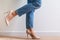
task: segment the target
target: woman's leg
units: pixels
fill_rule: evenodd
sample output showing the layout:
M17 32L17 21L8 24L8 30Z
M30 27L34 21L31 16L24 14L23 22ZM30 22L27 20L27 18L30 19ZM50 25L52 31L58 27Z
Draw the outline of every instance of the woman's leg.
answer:
M33 7L32 3L30 3L16 10L9 13L6 17L6 23L9 24L10 20L17 15L21 16L26 13L31 12L29 11L35 10L34 5Z
M41 37L38 37L35 33L33 29L33 25L34 15L34 11L36 10L33 10L29 12L26 14L26 23L27 35L29 32L30 36L34 39L39 38Z
M36 10L33 10L29 12L26 14L26 29L28 29L33 28L33 24L34 16L34 11Z
M40 38L40 37L39 37L35 33L33 29L33 19L34 19L34 12L35 10L33 10L29 12L26 14L26 29L28 29L26 30L27 34L30 34L31 37L32 37L33 39ZM36 3L37 1L36 0L28 0L28 3L32 3L33 5L35 5L34 7L35 7L36 10L38 8L38 5L36 5ZM34 1L36 1L36 2L34 3ZM35 7L36 6L36 7ZM28 35L27 35L28 36Z

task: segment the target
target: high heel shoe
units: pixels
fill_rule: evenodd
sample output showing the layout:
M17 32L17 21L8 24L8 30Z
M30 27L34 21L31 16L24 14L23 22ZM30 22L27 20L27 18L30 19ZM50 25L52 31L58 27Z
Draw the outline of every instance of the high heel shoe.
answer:
M7 16L12 14L13 10L6 12L9 13L6 17L5 20L6 24L9 25L9 21L7 17Z
M30 35L32 39L40 39L40 37L36 36L34 33L29 30L26 30L27 35L27 39L29 35Z

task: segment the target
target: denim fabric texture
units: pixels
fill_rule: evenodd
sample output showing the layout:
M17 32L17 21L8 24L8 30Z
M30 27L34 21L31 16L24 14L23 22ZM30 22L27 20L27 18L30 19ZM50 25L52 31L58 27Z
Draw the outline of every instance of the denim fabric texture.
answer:
M20 8L16 10L17 15L22 16L24 14L26 14L26 28L28 29L33 28L33 23L34 15L34 11L39 8L40 8L41 4L41 0L27 0L27 4Z

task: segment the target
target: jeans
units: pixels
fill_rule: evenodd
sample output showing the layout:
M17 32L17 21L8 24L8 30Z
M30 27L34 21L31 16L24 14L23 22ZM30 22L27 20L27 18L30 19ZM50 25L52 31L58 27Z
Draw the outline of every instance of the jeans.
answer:
M17 15L22 16L24 14L26 14L26 28L28 29L33 28L33 24L34 12L36 9L40 8L41 4L41 0L26 0L28 1L27 4L20 8L16 10Z

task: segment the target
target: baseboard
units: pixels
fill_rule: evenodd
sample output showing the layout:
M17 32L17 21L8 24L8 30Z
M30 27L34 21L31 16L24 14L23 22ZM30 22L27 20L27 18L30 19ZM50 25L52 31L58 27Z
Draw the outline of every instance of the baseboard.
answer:
M60 32L38 32L36 33L40 33L41 36L60 36Z
M21 31L19 32L0 32L1 37L2 35L9 36L26 36L26 32ZM40 36L60 36L60 32L36 32L36 34L38 34Z

